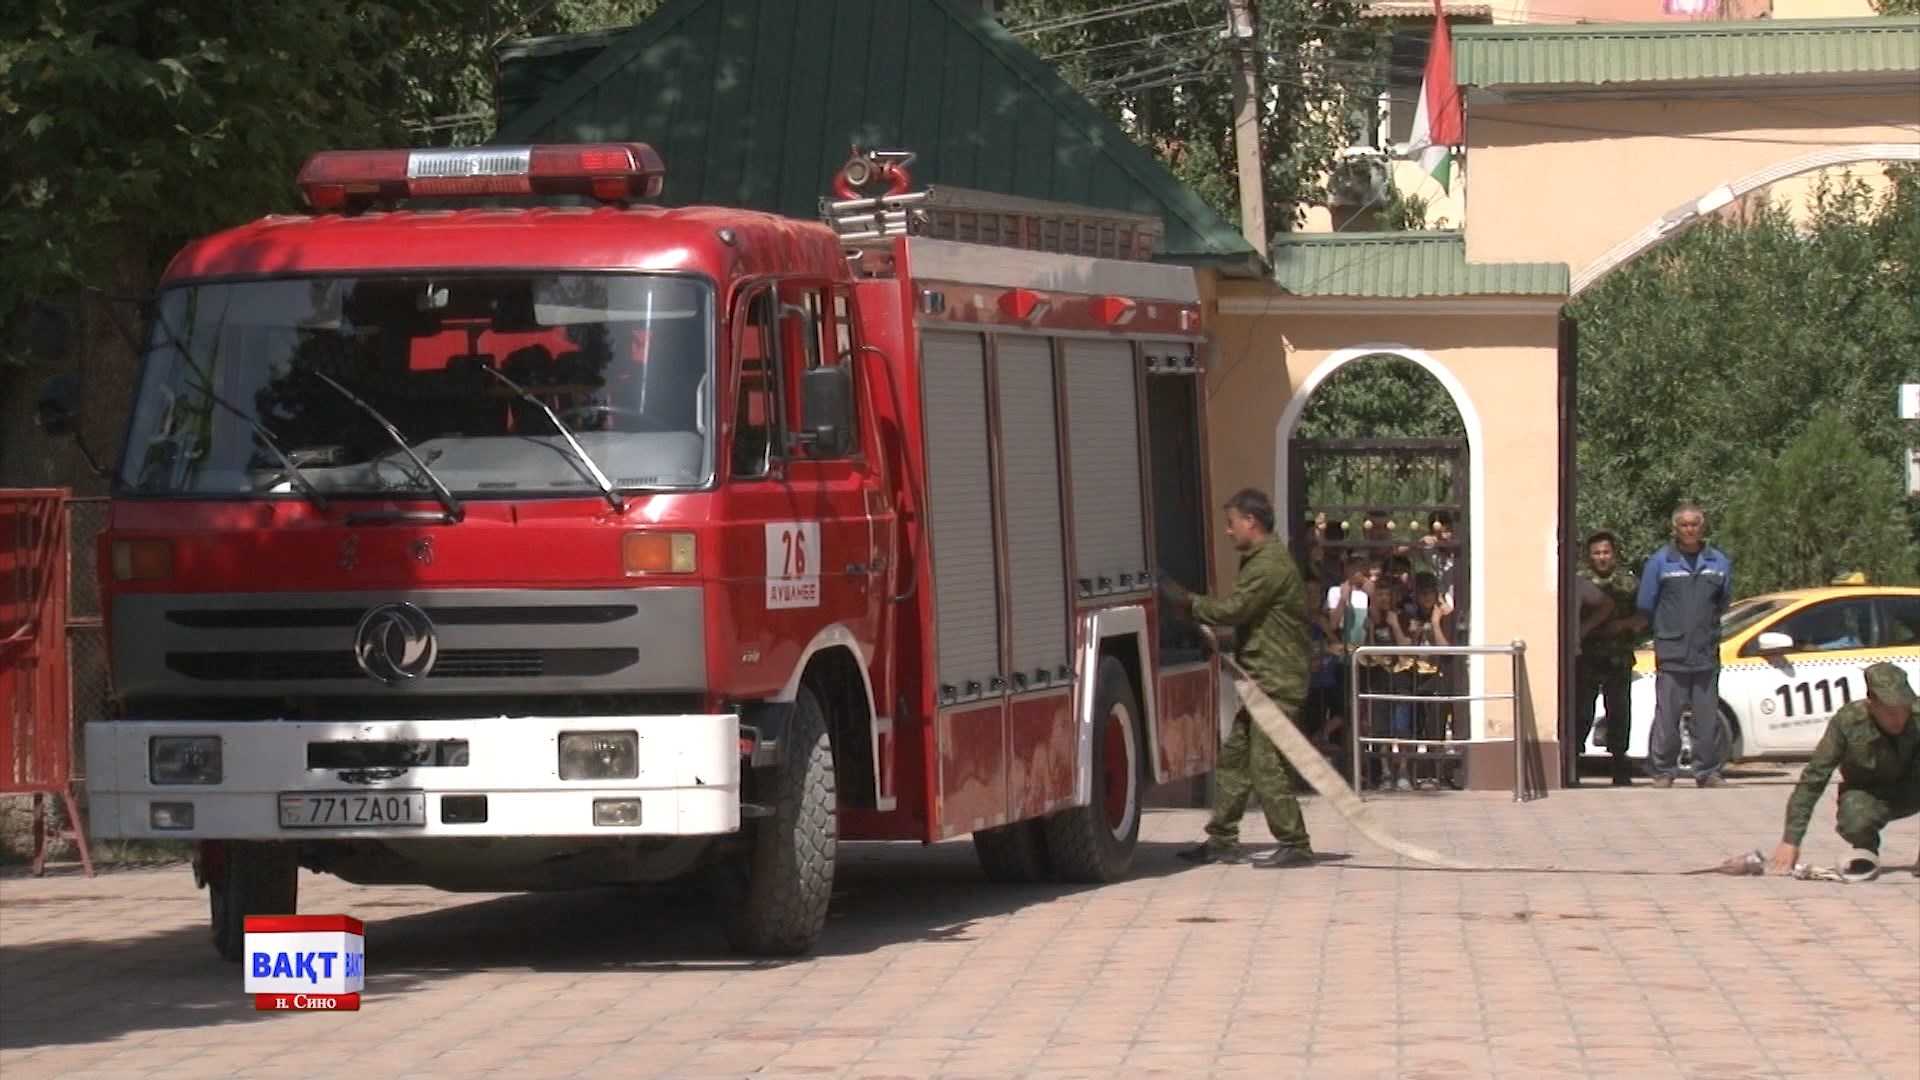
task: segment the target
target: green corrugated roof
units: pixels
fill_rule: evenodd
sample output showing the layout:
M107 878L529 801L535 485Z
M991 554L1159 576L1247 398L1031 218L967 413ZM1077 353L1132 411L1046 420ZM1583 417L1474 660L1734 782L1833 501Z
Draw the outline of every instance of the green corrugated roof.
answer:
M503 48L499 143L631 140L647 142L661 153L669 170L663 200L672 206L716 202L811 218L852 146L913 149L915 186L940 184L1153 215L1164 222L1163 256L1173 259L1253 262L1252 250L1239 233L977 6L956 0L841 0L818 4L776 0L673 0L655 16L606 43L591 40L574 50L550 39ZM531 105L524 99L543 86L551 86ZM519 64L544 69L508 75Z
M1454 29L1456 82L1477 87L1593 85L1719 79L1920 73L1920 17L1879 17L1854 19L1769 20L1545 26L1462 26Z
M1564 263L1468 263L1463 233L1455 231L1418 232L1291 234L1276 238L1271 251L1275 279L1286 292L1301 296L1334 296L1376 298L1409 298L1487 295L1498 296L1567 296L1571 274Z

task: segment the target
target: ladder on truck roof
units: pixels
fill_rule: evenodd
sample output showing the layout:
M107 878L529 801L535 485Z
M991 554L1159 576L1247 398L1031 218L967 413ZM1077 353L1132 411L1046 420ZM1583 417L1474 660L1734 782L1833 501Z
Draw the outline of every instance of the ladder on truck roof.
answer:
M847 246L858 248L899 236L914 236L1110 259L1150 261L1163 235L1163 223L1155 216L1001 194L940 184L918 191L907 191L910 180L905 168L914 155L901 151L861 152L859 148L835 178L835 198L821 199L821 214ZM861 189L881 181L890 185L886 194L861 195Z

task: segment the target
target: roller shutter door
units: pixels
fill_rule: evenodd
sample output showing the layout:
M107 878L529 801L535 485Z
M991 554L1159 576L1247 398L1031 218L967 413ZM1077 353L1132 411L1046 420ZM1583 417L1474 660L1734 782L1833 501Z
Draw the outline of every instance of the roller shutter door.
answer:
M992 679L1001 675L997 579L993 527L983 338L977 334L923 333L921 353L930 504L929 512L934 570L938 678L941 685L955 687L960 699L987 694Z
M1092 583L1095 593L1147 588L1139 458L1138 418L1132 346L1129 342L1069 340L1065 345L1074 537L1078 579Z
M1059 671L1069 666L1068 611L1072 602L1065 577L1056 399L1051 343L1045 338L1002 336L996 340L1000 442L1004 455L1004 504L1008 550L1012 675L1026 679L1028 686L1048 684Z

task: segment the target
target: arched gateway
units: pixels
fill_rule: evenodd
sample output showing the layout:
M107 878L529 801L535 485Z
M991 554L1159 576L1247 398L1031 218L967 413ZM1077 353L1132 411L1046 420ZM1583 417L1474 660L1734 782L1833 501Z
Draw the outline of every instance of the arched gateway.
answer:
M1570 648L1561 602L1572 562L1572 406L1578 356L1560 311L1571 294L1744 194L1789 176L1847 163L1920 160L1920 17L1638 25L1460 27L1455 32L1455 69L1467 103L1467 231L1282 236L1272 246L1272 279L1217 281L1217 357L1208 378L1214 489L1265 481L1287 507L1298 482L1288 443L1310 396L1332 372L1364 356L1387 354L1419 364L1442 382L1467 426L1471 642L1526 642L1518 687L1501 664L1474 666L1471 693L1516 699L1474 708L1468 784L1479 789L1510 786L1515 732L1532 742L1535 766L1557 783Z

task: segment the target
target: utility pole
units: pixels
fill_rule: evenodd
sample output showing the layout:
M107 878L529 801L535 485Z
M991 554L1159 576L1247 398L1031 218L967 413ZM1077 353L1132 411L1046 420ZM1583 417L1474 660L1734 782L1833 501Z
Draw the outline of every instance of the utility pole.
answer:
M1263 186L1264 174L1260 144L1260 83L1258 71L1255 0L1227 0L1228 28L1225 35L1231 39L1236 69L1233 81L1234 129L1242 231L1246 240L1262 258L1267 258L1270 239L1267 230Z

